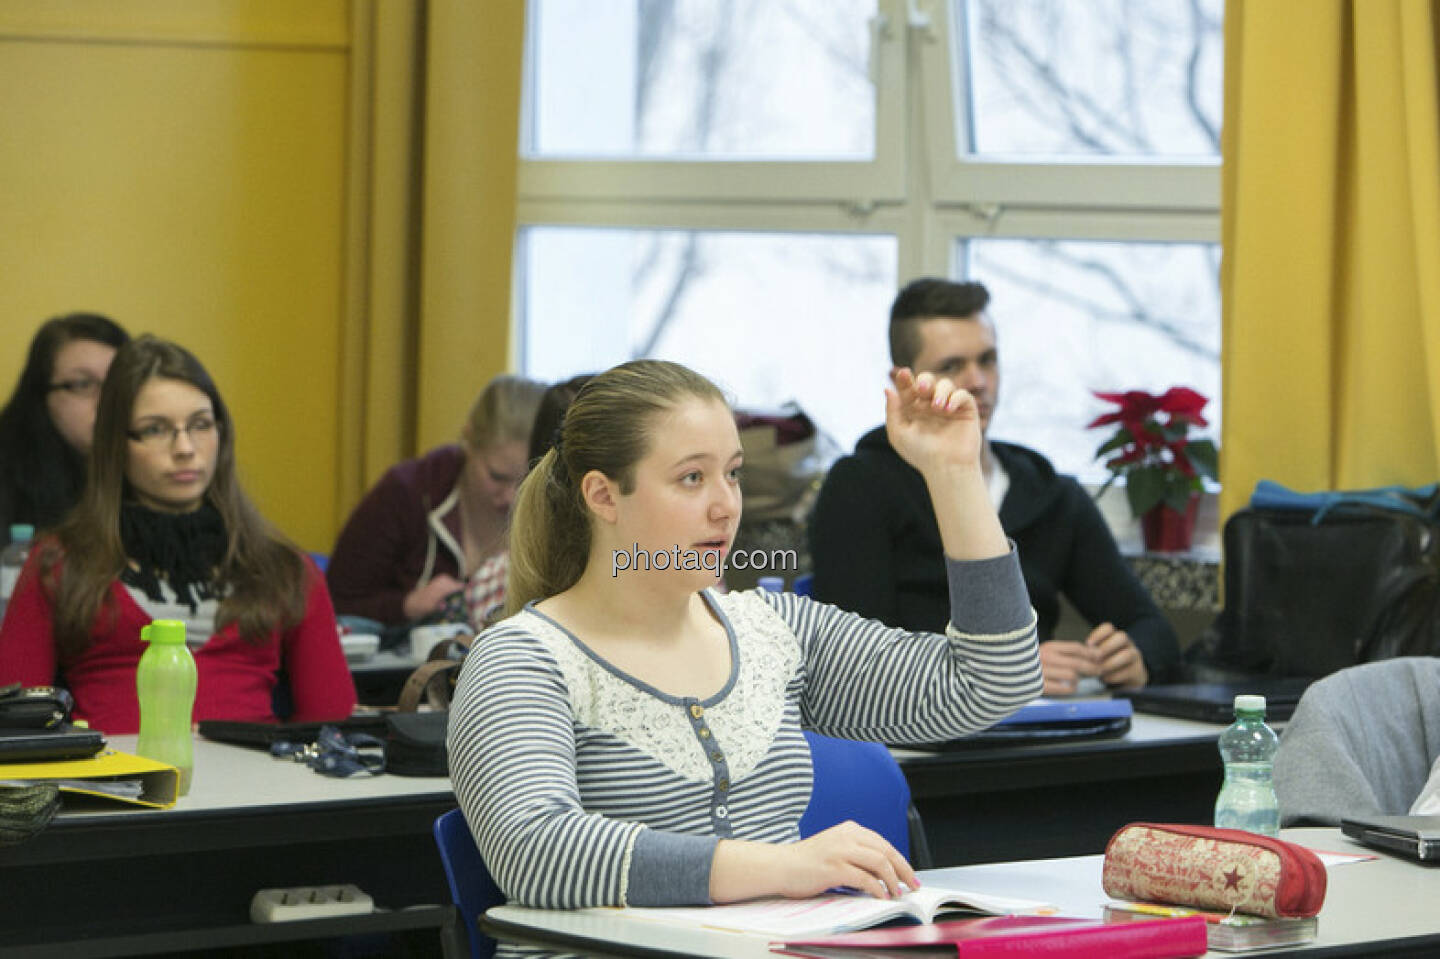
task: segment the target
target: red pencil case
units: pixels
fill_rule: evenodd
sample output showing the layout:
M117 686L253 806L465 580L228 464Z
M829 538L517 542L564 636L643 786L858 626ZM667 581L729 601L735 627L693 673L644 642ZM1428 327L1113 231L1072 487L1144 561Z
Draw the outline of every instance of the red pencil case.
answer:
M1323 904L1326 888L1326 868L1315 853L1297 844L1240 830L1175 824L1133 823L1119 829L1107 844L1103 865L1103 889L1112 898L1158 902L1218 911L1237 911L1270 918L1315 916Z

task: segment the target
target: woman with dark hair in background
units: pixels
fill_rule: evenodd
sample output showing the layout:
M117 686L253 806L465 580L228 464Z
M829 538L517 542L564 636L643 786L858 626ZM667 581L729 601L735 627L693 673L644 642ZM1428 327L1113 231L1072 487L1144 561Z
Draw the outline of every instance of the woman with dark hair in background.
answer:
M31 341L27 361L11 397L0 412L0 547L8 543L11 523L25 523L42 530L55 525L78 500L85 481L85 468L100 390L116 350L130 339L124 329L105 316L88 313L74 313L53 318L42 325Z
M191 353L174 344L145 335L118 350L100 395L87 485L75 510L31 551L0 629L0 684L18 680L27 685L65 684L74 696L76 716L109 734L133 733L139 728L135 668L144 649L138 631L153 619L183 619L199 672L194 719L273 720L280 673L286 674L294 721L338 720L351 714L356 696L323 577L308 557L265 521L240 487L235 466L235 426L212 379Z

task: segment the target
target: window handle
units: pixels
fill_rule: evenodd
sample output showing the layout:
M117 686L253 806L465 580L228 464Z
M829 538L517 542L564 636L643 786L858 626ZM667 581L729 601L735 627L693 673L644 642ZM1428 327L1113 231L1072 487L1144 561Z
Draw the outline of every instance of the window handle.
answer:
M931 0L906 0L906 15L909 28L922 34L926 40L933 41L937 39L933 16L931 12Z
M870 41L867 62L867 74L873 88L879 89L880 53L880 45L891 37L890 20L885 13L877 10L876 14L869 19Z

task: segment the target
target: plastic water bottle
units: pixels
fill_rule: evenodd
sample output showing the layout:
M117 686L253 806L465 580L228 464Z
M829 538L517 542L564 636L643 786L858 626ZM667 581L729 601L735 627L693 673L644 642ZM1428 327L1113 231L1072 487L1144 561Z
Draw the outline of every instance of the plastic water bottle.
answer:
M141 656L137 669L137 688L140 716L140 726L137 751L140 755L175 766L180 772L179 795L188 794L193 768L192 714L197 682L196 664L185 642L185 624L176 620L156 620L141 629L141 639L151 644Z
M1214 826L1239 829L1269 836L1278 836L1280 820L1279 806L1273 782L1273 765L1279 742L1277 735L1265 722L1266 699L1258 695L1237 695L1234 701L1235 721L1219 736L1219 748L1224 764L1224 782L1215 803Z
M0 619L3 619L5 610L14 592L19 575L27 559L34 532L33 526L29 524L13 524L9 527L10 542L0 553Z

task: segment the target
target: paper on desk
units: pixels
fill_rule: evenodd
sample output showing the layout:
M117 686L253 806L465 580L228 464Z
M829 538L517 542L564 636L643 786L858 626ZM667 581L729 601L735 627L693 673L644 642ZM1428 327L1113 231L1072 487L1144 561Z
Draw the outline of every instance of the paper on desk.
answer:
M599 907L590 911L614 917L683 924L781 938L829 934L868 927L889 919L908 916L928 922L943 908L961 908L993 915L1022 914L1054 914L1056 906L1036 900L925 886L891 901L859 894L827 894L804 899L771 897L730 904L696 907Z
M1362 853L1345 853L1315 850L1310 850L1318 856L1324 866L1328 867L1356 862L1375 860L1380 857L1374 854Z

